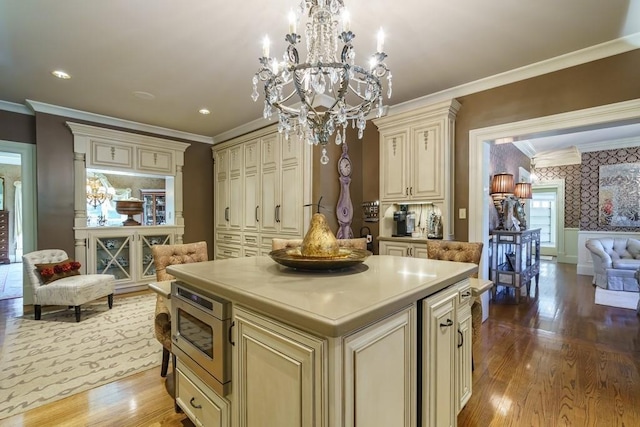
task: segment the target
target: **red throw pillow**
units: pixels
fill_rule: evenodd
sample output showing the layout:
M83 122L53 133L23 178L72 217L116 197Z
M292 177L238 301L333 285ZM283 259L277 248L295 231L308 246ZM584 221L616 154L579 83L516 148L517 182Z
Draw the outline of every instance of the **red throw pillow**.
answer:
M79 262L67 259L57 263L35 264L37 270L42 280L43 284L48 284L59 279L80 274L79 270L81 266Z

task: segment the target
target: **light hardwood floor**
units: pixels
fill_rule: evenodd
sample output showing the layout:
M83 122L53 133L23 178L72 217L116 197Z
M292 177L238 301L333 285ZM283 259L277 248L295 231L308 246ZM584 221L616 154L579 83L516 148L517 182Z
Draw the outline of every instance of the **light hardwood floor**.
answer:
M518 306L511 299L499 295L496 302L491 304L489 320L482 325L481 338L474 345L473 396L458 418L460 427L543 426L640 426L640 319L634 311L594 305L594 290L589 277L575 275L575 265L543 262L538 295L522 299ZM167 394L157 368L127 378L0 421L1 426L193 426L184 414L176 414L173 409L173 401ZM4 341L5 317L22 315L21 300L0 301L0 344Z

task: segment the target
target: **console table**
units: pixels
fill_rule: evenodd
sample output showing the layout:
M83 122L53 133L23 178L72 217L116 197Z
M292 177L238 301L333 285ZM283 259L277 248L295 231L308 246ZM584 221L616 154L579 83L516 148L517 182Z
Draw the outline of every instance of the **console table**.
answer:
M527 296L530 295L531 278L535 277L537 290L539 280L540 262L540 228L520 231L493 230L490 248L490 276L495 285L491 291L495 300L497 286L515 287L515 298L517 304L520 300L520 288L525 284Z

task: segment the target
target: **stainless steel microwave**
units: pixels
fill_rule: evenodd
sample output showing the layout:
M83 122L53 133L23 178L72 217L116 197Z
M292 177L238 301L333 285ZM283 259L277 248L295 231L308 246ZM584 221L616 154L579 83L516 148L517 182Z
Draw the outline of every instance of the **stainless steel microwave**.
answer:
M179 359L193 370L201 374L205 373L208 384L217 392L223 396L230 392L231 380L231 303L220 298L206 293L180 281L173 281L172 286L171 304L172 308L171 330L172 334L172 351Z

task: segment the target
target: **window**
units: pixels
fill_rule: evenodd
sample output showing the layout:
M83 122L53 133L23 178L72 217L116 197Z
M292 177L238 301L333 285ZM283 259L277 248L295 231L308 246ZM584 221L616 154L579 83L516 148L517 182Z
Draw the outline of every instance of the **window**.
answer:
M533 190L533 198L531 202L530 215L530 228L540 228L541 246L556 246L556 197L556 192L552 190Z

